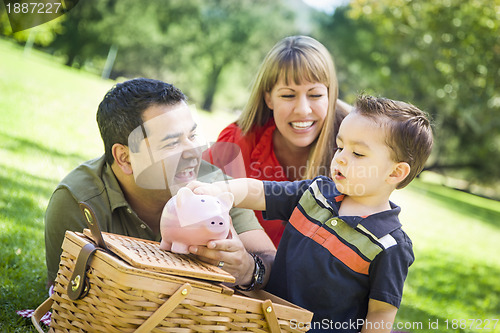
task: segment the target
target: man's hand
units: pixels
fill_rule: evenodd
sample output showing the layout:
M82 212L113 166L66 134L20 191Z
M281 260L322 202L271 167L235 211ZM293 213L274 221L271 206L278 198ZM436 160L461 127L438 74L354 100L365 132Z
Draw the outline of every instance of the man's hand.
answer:
M245 285L250 284L255 266L253 258L247 251L245 247L235 231L232 225L228 238L223 240L212 240L208 242L206 246L190 246L189 251L197 256L200 260L217 266L221 262L223 262L222 269L234 276L236 280L236 285Z

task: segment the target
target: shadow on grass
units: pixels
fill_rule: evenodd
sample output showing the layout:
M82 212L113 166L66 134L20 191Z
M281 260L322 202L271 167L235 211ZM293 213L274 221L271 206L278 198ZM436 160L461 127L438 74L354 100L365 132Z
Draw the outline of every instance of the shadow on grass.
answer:
M500 285L497 280L500 275L500 267L487 263L465 261L462 257L447 253L429 252L420 254L414 266L411 267L406 286L409 290L407 303L405 303L398 315L399 320L410 322L416 321L423 322L424 328L428 328L429 322L439 321L439 331L473 332L469 329L461 330L451 330L452 320L458 320L470 318L485 319L497 318L500 311ZM412 305L410 300L414 298L419 300L419 305ZM445 320L448 319L450 329L446 330ZM454 309L458 313L450 313L450 309Z
M31 174L18 168L15 161L2 160L0 166L0 245L0 294L0 332L35 332L30 320L22 318L16 314L16 310L35 309L48 296L45 288L46 276L44 237L44 225L43 220L47 202L60 179ZM36 142L2 133L2 150L7 151L7 156L13 156L16 161L25 160L31 163L40 163L40 168L44 174L51 173L51 168L56 168L62 165L70 167L81 162L85 158L78 154L66 154L46 147ZM45 161L39 161L41 155Z
M20 317L15 311L25 309L33 309L41 303L46 296L45 283L46 278L43 217L45 209L41 203L49 197L54 188L53 181L31 175L15 169L0 165L0 181L2 185L0 189L0 242L2 246L0 250L0 301L0 325L1 331L18 332L28 332L32 329L30 321ZM14 331L11 327L18 327Z
M441 185L426 183L421 183L415 182L412 186L413 189L423 194L427 197L436 200L440 206L449 210L464 214L464 215L473 216L475 220L480 220L480 221L498 228L500 228L500 211L493 208L490 209L486 207L477 205L459 198L453 197L453 189L446 188ZM479 198L482 200L492 200L490 199ZM472 196L472 194L466 194Z
M34 221L43 217L45 207L40 207L40 201L47 200L56 186L54 181L36 176L8 167L1 165L0 180L2 187L0 191L0 203L1 211L0 215L5 219L11 219L28 226L35 226Z
M34 152L36 152L41 155L50 156L54 158L62 158L66 160L70 160L85 161L86 159L83 155L72 153L68 154L55 149L49 148L37 142L27 139L23 137L17 137L10 134L4 132L0 132L0 137L4 138L2 145L2 149L6 150L11 151L19 155L28 155L28 156Z
M409 332L423 332L440 331L435 329L437 325L434 323L444 323L446 318L434 315L424 310L419 309L415 307L408 306L403 303L401 307L398 311L396 319L394 323L395 327L398 331Z

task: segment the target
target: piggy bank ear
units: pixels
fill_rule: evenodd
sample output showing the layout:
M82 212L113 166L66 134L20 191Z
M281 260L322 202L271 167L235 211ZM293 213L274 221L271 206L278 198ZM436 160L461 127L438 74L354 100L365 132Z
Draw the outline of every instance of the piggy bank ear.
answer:
M176 196L177 196L176 203L176 208L178 208L188 201L188 199L194 196L195 195L190 189L186 187L183 187L179 189Z
M224 207L228 210L232 208L234 200L234 197L232 193L228 192L226 192L219 194L217 197L221 202L223 206Z

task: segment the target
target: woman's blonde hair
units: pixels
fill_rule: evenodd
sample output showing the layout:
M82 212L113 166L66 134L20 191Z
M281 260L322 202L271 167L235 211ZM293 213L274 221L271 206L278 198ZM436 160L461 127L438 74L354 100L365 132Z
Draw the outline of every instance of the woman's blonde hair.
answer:
M346 110L336 110L336 103L338 95L338 85L334 63L329 51L318 41L308 36L290 36L279 41L269 52L266 56L253 83L250 97L242 113L237 122L244 136L256 127L263 126L267 123L272 114L265 101L265 93L271 91L279 79L283 78L287 85L292 79L295 84L300 84L304 82L323 83L328 89L328 111L321 131L310 152L306 173L302 178L307 179L320 175L330 176L330 163L336 147L335 138L340 122L346 114Z

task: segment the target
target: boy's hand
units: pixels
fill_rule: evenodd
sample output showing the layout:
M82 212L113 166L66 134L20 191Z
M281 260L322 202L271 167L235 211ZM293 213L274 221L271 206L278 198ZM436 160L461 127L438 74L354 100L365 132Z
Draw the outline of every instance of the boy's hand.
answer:
M193 181L186 185L186 187L190 189L193 193L198 194L217 196L223 192L222 189L215 185L198 181Z

